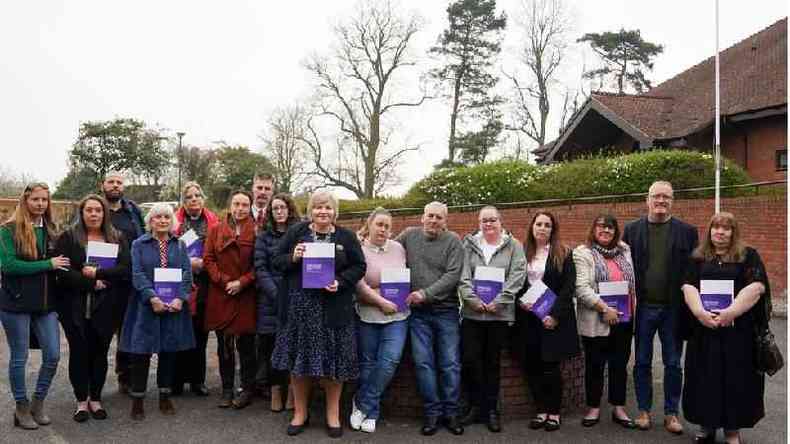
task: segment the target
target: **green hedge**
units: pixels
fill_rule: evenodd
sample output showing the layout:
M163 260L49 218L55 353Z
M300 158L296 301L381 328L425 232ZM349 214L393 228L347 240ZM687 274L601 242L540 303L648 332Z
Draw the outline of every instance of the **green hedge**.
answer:
M415 184L406 196L409 201L423 203L437 199L450 205L463 205L487 203L498 203L638 193L644 193L652 182L659 180L669 180L676 190L712 186L714 182L714 163L711 154L682 150L657 150L614 157L592 157L544 166L537 166L515 161L501 161L463 168L438 170ZM744 170L733 162L726 160L722 164L721 186L749 183L750 179ZM730 190L722 195L735 194Z

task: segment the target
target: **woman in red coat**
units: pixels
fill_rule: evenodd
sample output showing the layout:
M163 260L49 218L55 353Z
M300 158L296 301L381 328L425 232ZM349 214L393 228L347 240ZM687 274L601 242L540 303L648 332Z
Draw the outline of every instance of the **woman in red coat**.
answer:
M255 380L256 365L255 344L256 320L256 298L253 260L255 237L255 224L250 215L252 197L247 191L236 191L231 195L228 214L218 225L209 230L206 240L203 261L210 280L206 310L206 329L215 331L218 341L218 355L220 366L220 375L223 389L219 406L225 408L232 406L237 409L242 409L251 403ZM242 392L234 401L235 355L237 349L241 362L241 382Z

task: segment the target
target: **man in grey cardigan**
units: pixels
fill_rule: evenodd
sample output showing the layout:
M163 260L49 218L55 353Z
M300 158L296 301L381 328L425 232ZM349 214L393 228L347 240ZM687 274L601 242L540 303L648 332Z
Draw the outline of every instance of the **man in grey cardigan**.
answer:
M410 327L410 339L418 386L424 405L424 424L420 432L427 436L437 433L439 420L443 418L446 427L455 435L461 435L464 430L459 419L460 369L460 345L459 303L457 288L463 266L463 249L458 235L447 230L447 206L439 202L432 202L426 205L421 221L424 226L407 228L397 238L406 251L407 265L411 271L411 292L405 301L411 306Z

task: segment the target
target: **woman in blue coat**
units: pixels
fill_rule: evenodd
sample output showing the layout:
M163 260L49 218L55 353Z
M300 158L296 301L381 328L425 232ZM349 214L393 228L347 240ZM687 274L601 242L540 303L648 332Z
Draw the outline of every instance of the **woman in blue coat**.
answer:
M122 329L120 346L122 351L132 354L131 377L133 403L131 413L132 420L144 420L143 400L145 396L151 355L158 354L157 380L160 396L159 408L164 415L176 414L170 398L176 352L194 348L195 340L189 311L187 305L192 283L191 264L184 243L173 235L174 217L172 208L166 204L156 204L145 217L148 232L132 243L132 284L135 290L134 297L129 304ZM164 289L165 284L155 288L154 277L156 268L180 270L180 281L176 280L171 285L171 293Z

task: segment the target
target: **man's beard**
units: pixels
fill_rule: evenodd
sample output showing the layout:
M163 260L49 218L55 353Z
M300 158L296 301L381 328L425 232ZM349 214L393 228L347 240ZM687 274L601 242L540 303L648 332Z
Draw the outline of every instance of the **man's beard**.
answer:
M105 197L108 202L114 204L118 202L123 197L123 193L119 192L110 194L112 193L105 192Z

